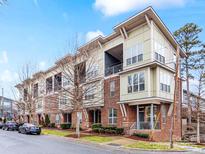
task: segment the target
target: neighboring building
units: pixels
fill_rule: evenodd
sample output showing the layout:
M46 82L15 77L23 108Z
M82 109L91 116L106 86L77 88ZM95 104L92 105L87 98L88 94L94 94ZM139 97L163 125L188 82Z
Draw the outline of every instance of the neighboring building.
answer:
M10 120L15 118L17 112L15 107L14 102L13 100L5 97L0 96L0 118L3 119L8 119Z
M199 107L200 119L200 134L203 135L205 134L205 98L201 98L199 103L199 105L197 101L198 97L195 93L191 92L190 93L191 112L191 121L192 121L191 125L192 126L188 125L188 105L187 92L184 88L183 90L182 101L182 137L183 137L191 141L196 141L196 137L197 127L197 107ZM204 139L202 136L201 141L204 141ZM187 138L188 137L190 138Z
M70 103L66 98L59 99L58 88L55 88L54 78L58 78L60 86L68 86L70 82L63 78L56 64L46 71L35 74L29 81L20 84L26 84L34 89L37 103L35 112L33 114L37 122L41 123L44 119L46 114L50 117L52 123L60 124L61 123L71 123L75 128L76 118L76 114L80 115L83 128L89 128L94 123L101 123L105 126L111 125L125 128L125 132L129 134L136 132L145 133L149 133L155 141L167 141L169 138L171 116L173 105L175 83L174 79L175 69L175 58L176 50L178 45L174 38L170 32L153 9L149 7L114 27L114 32L110 35L105 37L99 36L78 49L80 51L86 48L90 49L90 54L93 54L97 60L95 77L100 86L104 87L104 92L99 92L96 87L89 96L86 102L86 109L82 111L73 111L71 107L64 108L64 104ZM181 140L181 91L179 90L175 113L176 117L175 122L174 139ZM103 98L95 104L88 104L97 94ZM27 90L18 88L18 84L17 87L25 97ZM21 119L28 115L25 111L20 114ZM186 56L180 49L180 55L182 58ZM56 103L48 103L52 101ZM181 81L180 82L180 88L181 90ZM28 117L26 120L29 121Z

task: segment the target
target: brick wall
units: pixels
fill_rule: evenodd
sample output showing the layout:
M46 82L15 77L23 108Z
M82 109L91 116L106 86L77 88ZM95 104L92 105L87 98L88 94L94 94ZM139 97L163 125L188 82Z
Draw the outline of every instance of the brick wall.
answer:
M101 111L101 121L102 125L107 126L109 125L108 117L109 111L110 108L114 108L117 109L117 127L122 127L122 115L121 113L119 104L116 103L120 101L120 77L118 76L114 76L109 78L104 81L104 106ZM111 81L115 81L115 94L114 96L110 96L110 83Z

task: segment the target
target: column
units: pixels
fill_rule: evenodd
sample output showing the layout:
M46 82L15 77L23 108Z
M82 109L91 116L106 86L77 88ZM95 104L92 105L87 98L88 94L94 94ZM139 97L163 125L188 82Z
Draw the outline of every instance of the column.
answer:
M151 104L151 113L150 114L151 118L150 116L151 122L151 129L154 129L154 117L153 108L153 104Z
M137 105L137 120L136 125L137 123L137 129L140 129L139 124L139 105Z

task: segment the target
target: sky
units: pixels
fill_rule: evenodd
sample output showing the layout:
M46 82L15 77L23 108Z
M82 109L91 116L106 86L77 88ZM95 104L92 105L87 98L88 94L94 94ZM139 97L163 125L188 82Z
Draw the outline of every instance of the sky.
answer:
M82 44L99 35L108 35L113 32L113 27L122 21L144 9L148 6L152 6L170 30L172 32L189 22L193 22L202 28L205 29L205 0L125 0L20 0L7 0L6 6L0 6L0 88L4 88L4 96L13 98L12 88L18 83L18 75L20 71L25 64L30 64L36 70L44 70L51 66L59 58L66 54L69 50L69 42L72 42L77 34L80 44ZM200 39L205 43L205 30L200 35Z

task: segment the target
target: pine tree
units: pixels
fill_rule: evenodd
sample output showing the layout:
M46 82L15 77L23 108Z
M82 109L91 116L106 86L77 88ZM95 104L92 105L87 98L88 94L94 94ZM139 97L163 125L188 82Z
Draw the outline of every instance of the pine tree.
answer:
M191 72L191 70L193 70L197 56L196 55L200 53L195 51L197 50L197 48L201 45L201 41L199 39L199 34L202 30L199 26L193 23L188 23L173 33L180 46L185 53L186 53L187 57L183 60L181 64L182 66L182 71L181 69L182 75L186 80L187 93L188 107L188 123L190 126L191 122L191 108L190 95L189 84L189 80L194 77L193 76Z

